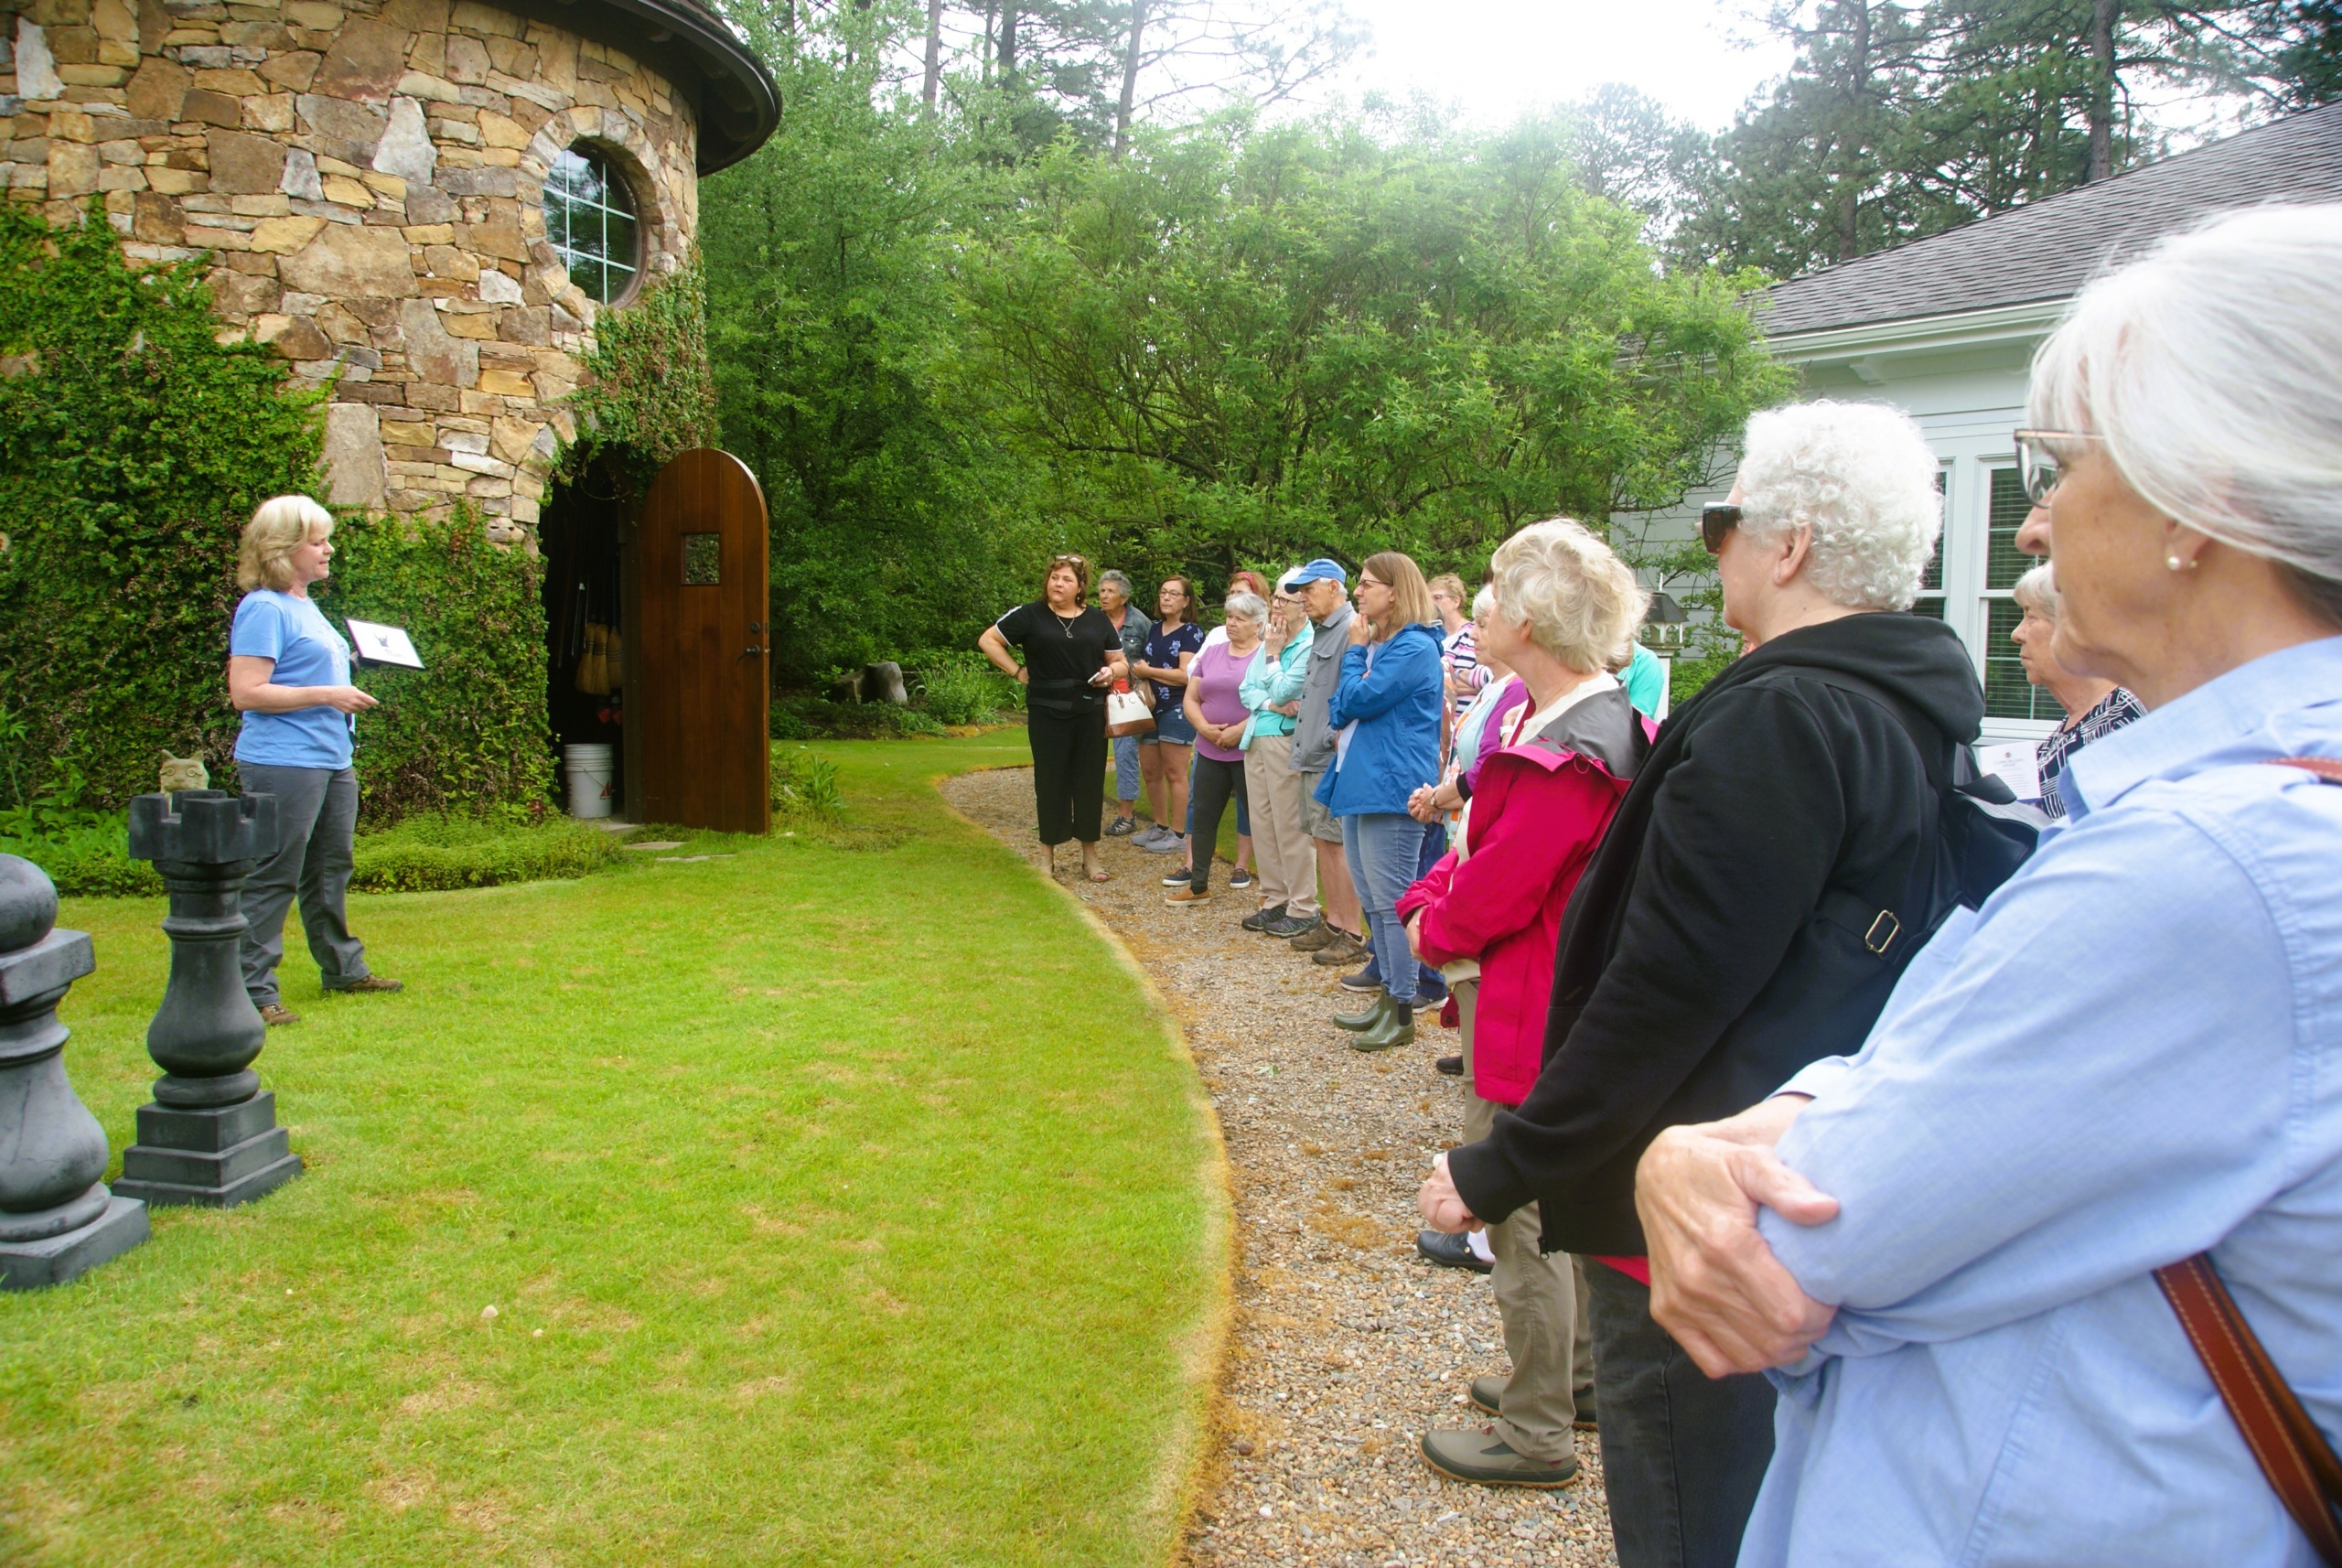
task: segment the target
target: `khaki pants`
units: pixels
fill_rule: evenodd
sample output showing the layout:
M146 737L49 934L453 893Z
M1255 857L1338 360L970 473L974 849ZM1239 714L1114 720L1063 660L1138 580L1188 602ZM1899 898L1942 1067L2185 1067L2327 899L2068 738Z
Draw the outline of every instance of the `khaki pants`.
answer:
M1283 904L1289 915L1305 921L1317 916L1315 850L1305 812L1305 778L1291 768L1291 736L1258 736L1247 749L1244 767L1260 892L1263 908Z
M1502 1413L1493 1422L1498 1435L1519 1454L1550 1461L1574 1453L1572 1429L1580 1391L1590 1391L1595 1381L1589 1311L1581 1263L1565 1252L1540 1253L1540 1207L1531 1203L1487 1230L1495 1262L1491 1276L1512 1369L1500 1401ZM1453 987L1460 1015L1467 1096L1464 1140L1475 1143L1489 1135L1497 1112L1511 1108L1468 1092L1473 1072L1473 1040L1478 982L1464 980Z

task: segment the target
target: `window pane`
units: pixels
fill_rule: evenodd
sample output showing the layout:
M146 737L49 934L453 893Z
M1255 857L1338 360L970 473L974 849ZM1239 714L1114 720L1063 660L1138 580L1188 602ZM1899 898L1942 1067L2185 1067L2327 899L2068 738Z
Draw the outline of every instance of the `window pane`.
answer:
M1989 601L1985 690L1989 717L2061 721L2067 716L2063 708L2045 688L2033 687L2027 679L2011 634L2023 617L2023 610L2012 599L2001 598Z
M682 581L685 585L720 585L720 534L714 532L687 532L682 535Z
M548 242L562 258L573 283L597 303L607 304L625 294L639 268L639 232L634 199L622 175L606 159L589 150L571 148L557 155L545 180L544 205Z
M2032 506L2025 494L2021 476L2014 467L1992 470L1989 511L1988 589L2010 589L2034 563L2034 559L2016 551L2015 537Z
M1946 601L1940 594L1931 596L1922 596L1912 605L1910 613L1939 620L1946 619Z
M1944 533L1949 530L1939 529L1936 544L1924 574L1921 586L1923 591L1940 591L1944 588L1943 571ZM1935 489L1940 521L1948 480L1946 471L1939 467L1935 478ZM1920 613L1930 613L1937 618L1942 618L1942 607L1939 602L1933 610Z

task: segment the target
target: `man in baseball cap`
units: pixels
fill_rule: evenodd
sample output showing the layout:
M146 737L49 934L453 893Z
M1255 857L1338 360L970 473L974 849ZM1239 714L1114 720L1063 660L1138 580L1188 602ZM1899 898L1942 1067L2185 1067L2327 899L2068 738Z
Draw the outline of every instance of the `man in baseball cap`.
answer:
M1346 568L1331 559L1319 557L1285 575L1316 628L1291 750L1291 765L1305 789L1305 819L1315 845L1323 923L1292 939L1295 950L1310 952L1317 964L1344 965L1365 954L1363 915L1347 864L1338 823L1314 797L1318 778L1333 759L1336 739L1328 720L1330 697L1338 681L1353 609L1348 602Z

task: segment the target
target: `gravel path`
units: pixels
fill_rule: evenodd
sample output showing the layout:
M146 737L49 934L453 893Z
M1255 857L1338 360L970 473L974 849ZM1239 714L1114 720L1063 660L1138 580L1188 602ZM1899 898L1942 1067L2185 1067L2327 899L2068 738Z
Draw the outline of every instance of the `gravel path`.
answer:
M1431 1065L1456 1038L1423 1014L1417 1045L1370 1058L1350 1051L1326 1017L1341 1008L1338 972L1237 926L1257 900L1229 889L1216 869L1212 902L1199 908L1166 907L1158 881L1174 861L1108 838L1104 854L1113 881L1070 886L1125 941L1172 1003L1219 1118L1231 1165L1238 1228L1234 1322L1209 1475L1184 1552L1189 1564L1446 1565L1614 1564L1595 1441L1579 1434L1580 1480L1554 1493L1450 1483L1423 1466L1415 1444L1427 1425L1465 1425L1467 1380L1506 1368L1494 1298L1483 1276L1430 1266L1415 1256L1413 1195L1435 1152L1457 1141L1464 1090ZM1034 830L1029 769L965 774L942 785L947 800L1037 866L1047 863Z

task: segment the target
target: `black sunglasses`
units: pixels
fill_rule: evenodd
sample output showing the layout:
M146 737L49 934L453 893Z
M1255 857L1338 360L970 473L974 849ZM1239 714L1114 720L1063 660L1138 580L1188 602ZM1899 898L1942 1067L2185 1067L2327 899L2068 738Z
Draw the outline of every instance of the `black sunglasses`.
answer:
M1726 535L1742 522L1742 509L1739 505L1727 503L1714 503L1702 506L1700 525L1702 541L1709 554L1719 554Z

